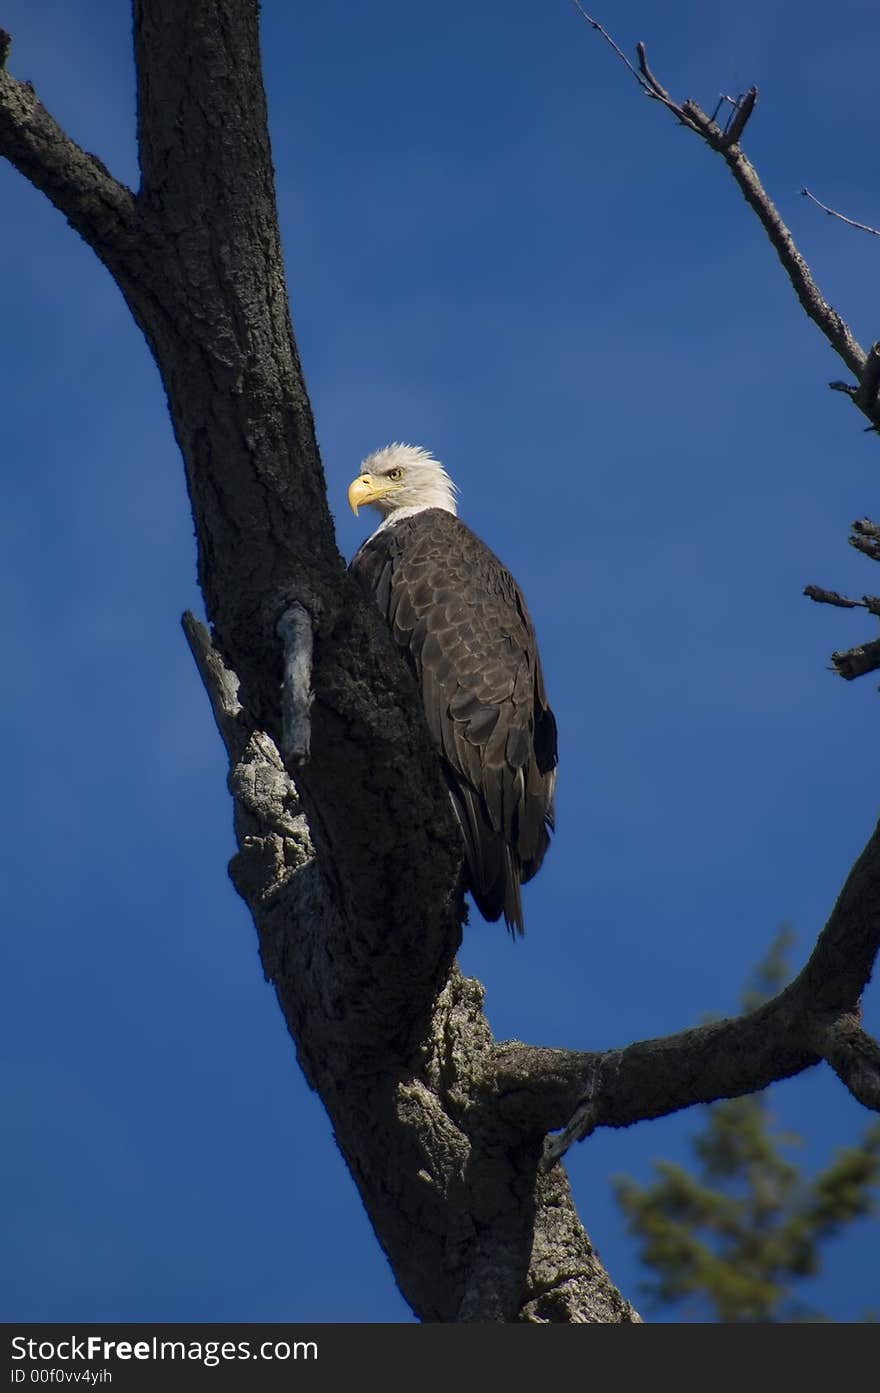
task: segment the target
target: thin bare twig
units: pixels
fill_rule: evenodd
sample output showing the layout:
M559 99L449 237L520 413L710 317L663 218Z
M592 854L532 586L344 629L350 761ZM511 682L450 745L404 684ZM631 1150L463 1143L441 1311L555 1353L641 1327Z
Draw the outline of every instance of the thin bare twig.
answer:
M806 187L802 187L800 193L806 198L828 215L855 229L864 231L872 235L880 237L880 229L847 217L836 210L826 205L816 198Z
M650 90L637 70L626 55L600 23L586 12L578 0L572 0L574 6L586 22L603 37L627 68L642 88L650 95L655 95Z
M656 79L647 64L643 45L637 45L640 68L636 68L600 22L586 12L578 0L571 0L574 6L581 16L607 43L635 79L641 89L648 97L659 101L674 113L679 121L686 125L693 125L682 108L672 100L668 93Z

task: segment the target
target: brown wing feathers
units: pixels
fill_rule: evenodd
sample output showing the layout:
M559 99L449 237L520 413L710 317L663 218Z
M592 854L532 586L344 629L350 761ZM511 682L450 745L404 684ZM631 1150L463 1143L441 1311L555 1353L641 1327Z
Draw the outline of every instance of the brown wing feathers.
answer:
M523 932L520 885L532 877L542 862L552 828L556 757L556 727L546 696L533 629L519 587L491 551L452 513L432 508L402 519L368 539L352 563L353 574L378 603L420 683L428 726L441 752L452 801L464 838L470 889L483 915L492 921L503 915L513 931Z

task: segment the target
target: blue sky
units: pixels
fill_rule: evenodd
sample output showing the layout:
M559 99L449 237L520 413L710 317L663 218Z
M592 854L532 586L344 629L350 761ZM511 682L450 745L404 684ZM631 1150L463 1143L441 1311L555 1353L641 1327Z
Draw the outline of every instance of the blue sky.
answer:
M517 945L473 911L460 962L487 985L487 1012L498 1037L585 1048L619 1046L735 1009L740 985L783 919L795 925L799 967L876 819L877 681L846 685L827 671L828 653L873 635L867 617L813 606L799 593L807 581L861 594L879 580L845 542L852 518L877 515L877 442L825 383L844 371L800 310L764 238L718 160L644 98L566 0L299 5L265 0L263 33L278 196L293 312L343 553L351 556L366 528L346 511L345 488L362 455L393 438L425 444L444 460L461 488L461 513L518 575L535 618L560 731L559 830L540 876L525 892L526 938ZM49 204L7 166L0 169L4 508L0 517L0 586L6 654L0 688L7 779L0 868L7 923L0 1018L8 1073L0 1149L6 1233L0 1305L5 1320L410 1320L260 973L254 931L224 872L233 844L223 753L178 623L181 610L200 606L182 470L155 367L110 277ZM747 0L732 13L682 0L664 7L619 1L599 15L628 49L641 38L671 92L713 105L718 90L762 89L746 143L822 286L865 344L878 335L876 240L847 231L798 197L802 184L854 217L880 224L875 66L880 14L867 0L840 0L833 22L815 0ZM129 184L137 179L128 5L116 0L4 0L0 22L14 37L10 71L29 80L63 126ZM637 1301L638 1261L609 1194L610 1174L648 1175L653 1157L684 1158L694 1113L591 1139L569 1158L581 1214L613 1277ZM813 1167L856 1136L867 1117L824 1069L773 1090L773 1111L806 1138L800 1154ZM836 1243L809 1294L838 1319L859 1318L876 1280L876 1220ZM866 1025L880 1030L877 985L866 994Z

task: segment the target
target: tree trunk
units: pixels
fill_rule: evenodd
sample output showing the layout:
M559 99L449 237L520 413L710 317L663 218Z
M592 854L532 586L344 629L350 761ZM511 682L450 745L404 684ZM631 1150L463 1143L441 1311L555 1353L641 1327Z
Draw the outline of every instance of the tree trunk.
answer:
M192 620L186 625L228 747L239 849L231 873L256 922L266 974L273 981L302 1065L327 1107L338 1141L404 1296L423 1320L634 1320L599 1263L574 1211L561 1168L539 1169L543 1135L501 1122L491 1104L492 1036L480 1009L481 989L453 966L464 912L459 839L415 688L377 612L363 602L337 551L309 405L290 322L278 229L254 0L134 0L141 188L135 196L62 133L29 87L0 72L0 150L60 208L110 269L156 358L186 470L198 546L198 573L213 637ZM279 755L281 649L275 626L293 602L304 606L314 630L310 757L291 780Z

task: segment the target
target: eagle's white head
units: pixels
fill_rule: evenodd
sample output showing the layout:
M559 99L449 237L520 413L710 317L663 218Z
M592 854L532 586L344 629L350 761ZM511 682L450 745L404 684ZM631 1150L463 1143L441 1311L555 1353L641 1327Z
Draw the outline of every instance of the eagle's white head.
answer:
M442 464L422 447L400 443L393 443L365 457L358 475L348 488L348 501L356 515L360 506L371 506L381 513L383 520L382 526L429 508L437 508L455 514L457 510L455 495L457 490Z

